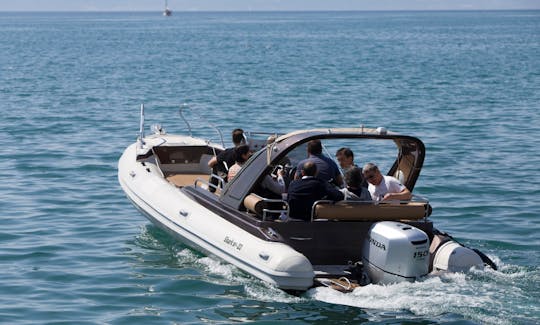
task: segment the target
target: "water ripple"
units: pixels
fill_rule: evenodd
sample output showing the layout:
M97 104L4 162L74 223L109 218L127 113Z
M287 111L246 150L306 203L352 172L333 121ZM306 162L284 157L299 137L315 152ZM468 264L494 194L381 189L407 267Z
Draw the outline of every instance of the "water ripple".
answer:
M1 250L0 319L7 323L226 323L250 321L300 323L450 323L531 324L539 322L539 235L540 154L540 72L537 10L513 12L485 12L179 13L169 20L151 13L0 13L0 96L3 107L0 123L0 164ZM138 104L147 103L147 124L162 123L169 132L187 131L177 114L178 105L184 102L226 131L238 127L254 131L290 131L309 127L380 126L419 137L426 143L426 162L415 191L430 198L435 224L466 244L486 252L500 267L500 271L433 276L419 283L366 287L346 296L326 289L315 289L299 297L290 296L223 262L198 254L151 225L128 203L117 182L116 163L123 149L135 139L138 128ZM194 123L194 135L219 139L204 121ZM358 153L358 164L366 162L368 149Z

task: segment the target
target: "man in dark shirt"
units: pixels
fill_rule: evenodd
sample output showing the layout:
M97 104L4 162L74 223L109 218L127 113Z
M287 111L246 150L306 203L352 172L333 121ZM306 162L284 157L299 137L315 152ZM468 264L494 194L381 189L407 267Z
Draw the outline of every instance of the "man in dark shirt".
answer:
M235 129L232 133L232 139L234 147L226 149L215 156L208 162L208 166L212 169L212 174L220 176L226 183L227 179L228 169L235 164L235 148L245 143L244 133L242 129ZM219 180L214 177L210 177L210 183L216 186L219 186ZM210 187L210 192L215 192L215 187Z
M288 191L289 217L295 219L299 219L308 221L311 220L311 213L312 207L315 201L325 199L336 201L343 200L344 196L340 191L327 182L316 177L317 171L317 165L312 161L306 161L301 167L301 178L293 181L290 185Z
M316 139L308 142L307 146L308 158L305 159L299 162L297 166L297 171L294 179L299 179L301 175L300 171L305 162L309 161L313 162L316 166L318 171L316 177L326 182L330 181L336 185L341 187L343 184L343 179L336 163L330 158L322 154L322 144L320 140Z

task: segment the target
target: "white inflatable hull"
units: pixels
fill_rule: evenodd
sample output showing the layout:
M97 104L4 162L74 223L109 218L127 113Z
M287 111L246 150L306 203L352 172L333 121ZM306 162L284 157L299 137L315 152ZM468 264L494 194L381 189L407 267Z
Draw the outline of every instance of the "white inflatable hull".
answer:
M282 243L262 240L250 234L207 209L193 200L179 189L164 179L159 170L154 164L136 162L136 145L134 144L127 148L119 161L118 170L118 176L121 186L129 199L149 220L190 246L209 255L216 256L234 265L252 275L286 290L306 290L313 285L314 272L313 267L307 258L302 254Z

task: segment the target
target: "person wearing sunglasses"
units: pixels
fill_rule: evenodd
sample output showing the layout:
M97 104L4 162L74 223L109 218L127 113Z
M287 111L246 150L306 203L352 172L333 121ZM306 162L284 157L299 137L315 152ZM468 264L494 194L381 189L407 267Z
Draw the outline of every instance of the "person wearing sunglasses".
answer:
M377 166L373 163L367 163L362 170L364 178L368 183L368 190L371 196L374 201L381 201L398 200L402 201L411 199L412 195L410 191L394 177L385 175L382 174Z

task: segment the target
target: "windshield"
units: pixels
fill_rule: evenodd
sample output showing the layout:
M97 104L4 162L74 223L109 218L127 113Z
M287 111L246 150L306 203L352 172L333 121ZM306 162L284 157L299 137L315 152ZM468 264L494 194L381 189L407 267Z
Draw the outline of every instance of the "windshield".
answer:
M333 159L341 169L348 167L348 164L351 163L361 168L367 163L375 163L383 173L390 171L398 155L399 151L394 141L386 139L325 139L321 141L323 148L323 154ZM305 143L291 150L287 155L293 167L296 167L300 161L308 157L307 148L307 144ZM348 156L340 162L336 156L341 156L343 155ZM352 158L349 153L353 154ZM342 150L338 153L341 148Z

